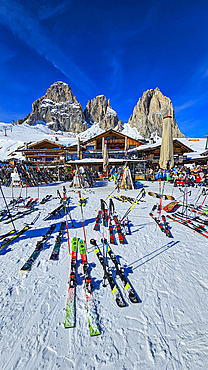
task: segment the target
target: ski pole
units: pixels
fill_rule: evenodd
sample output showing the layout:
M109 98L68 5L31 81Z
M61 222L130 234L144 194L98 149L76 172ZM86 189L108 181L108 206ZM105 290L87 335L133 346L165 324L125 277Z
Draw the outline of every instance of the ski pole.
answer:
M9 215L14 229L15 231L16 233L17 231L14 224L12 217L7 204L4 194L0 183L0 187L3 198L7 209Z
M142 188L138 195L136 197L134 201L124 215L121 219L120 222L122 222L127 216L130 212L138 203L145 195L145 191L144 188ZM140 195L140 199L139 197Z
M106 285L105 281L107 277L107 264L108 266L107 257L107 252L108 246L107 239L103 238L102 237L101 242L103 243L103 249L105 252L105 256L103 253L104 261L104 275L103 280L104 278L103 287L106 287ZM106 248L104 248L105 244L106 246Z
M81 192L79 189L78 195L79 193L80 204L82 219L83 231L85 242L86 249L86 253L88 253L87 250L87 245L86 236L84 222L84 218L82 205L81 198Z
M66 190L64 186L63 189L63 198L64 206L65 214L66 222L67 236L68 242L69 256L70 254L70 246L69 233L68 222L66 208L66 199L65 194Z

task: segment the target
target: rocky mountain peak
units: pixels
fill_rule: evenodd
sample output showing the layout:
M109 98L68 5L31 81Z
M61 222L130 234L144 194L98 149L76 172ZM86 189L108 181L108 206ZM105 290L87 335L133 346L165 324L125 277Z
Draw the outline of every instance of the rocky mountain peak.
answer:
M118 118L117 114L111 107L109 98L108 103L105 96L104 95L100 95L88 102L84 111L84 115L86 120L89 124L97 123L101 123L99 125L103 130L107 130L115 127L118 123Z
M71 89L68 84L64 83L65 82L58 81L51 85L50 88L48 88L44 97L44 99L48 99L58 103L63 102L68 102L78 104L78 102Z
M183 137L185 136L181 133L175 120L175 116L173 106L171 101L169 97L164 96L158 87L156 88L145 91L134 108L133 113L129 120L130 127L136 127L142 136L149 138L153 132L157 131L158 135L162 137L163 125L163 118L165 115L169 115L173 117L172 121L172 125L173 137Z
M45 95L35 101L32 105L32 112L28 115L22 120L17 123L26 122L31 125L35 124L37 121L41 121L47 123L50 128L56 131L60 130L65 131L70 131L79 133L84 131L88 128L88 124L85 121L82 107L80 103L78 102L71 89L66 83L60 82L54 82L47 90Z

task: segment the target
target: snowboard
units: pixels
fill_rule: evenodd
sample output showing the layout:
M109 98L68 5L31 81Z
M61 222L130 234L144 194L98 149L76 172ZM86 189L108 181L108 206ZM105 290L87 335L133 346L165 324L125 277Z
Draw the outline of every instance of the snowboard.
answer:
M164 207L163 208L164 211L169 212L175 211L180 205L179 205L177 201L172 201L174 202L171 202Z

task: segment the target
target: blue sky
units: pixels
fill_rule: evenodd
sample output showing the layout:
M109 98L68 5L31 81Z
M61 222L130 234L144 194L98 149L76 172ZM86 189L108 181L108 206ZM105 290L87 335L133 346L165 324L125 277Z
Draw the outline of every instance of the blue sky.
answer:
M181 131L188 137L204 137L208 132L208 19L208 1L164 1L108 1L87 1L27 0L1 0L0 5L0 121L9 122L25 117L31 111L33 101L45 94L48 87L56 81L62 81L68 83L84 110L88 100L102 94L111 100L111 105L123 122L127 122L136 104L144 91L158 87L164 95L172 100L175 111L175 117Z

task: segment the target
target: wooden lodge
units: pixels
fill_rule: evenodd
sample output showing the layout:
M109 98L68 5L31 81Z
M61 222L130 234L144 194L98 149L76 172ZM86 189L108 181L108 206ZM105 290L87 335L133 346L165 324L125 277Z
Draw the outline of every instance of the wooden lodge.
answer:
M141 140L137 140L130 137L114 130L111 129L107 131L94 137L83 142L83 146L85 147L86 151L84 157L87 158L87 157L102 158L102 153L104 142L107 143L107 146L109 158L124 158L126 151L140 146L145 143Z
M46 165L56 163L64 164L65 162L65 146L61 144L46 139L43 140L29 145L25 145L24 149L23 149L17 151L22 151L23 155L25 156L25 160L28 162L33 162Z
M146 160L147 164L148 165L155 167L153 166L159 165L160 151L161 144L161 140L157 142L156 143L143 145L139 147L136 148L136 150L129 151L129 158L136 158L144 160ZM182 164L186 163L187 157L187 153L193 152L193 150L179 140L177 139L173 139L173 143L174 159L175 164Z
M37 163L41 165L63 165L69 160L73 160L77 159L77 144L72 144L66 147L65 145L46 139L35 143L29 144L25 144L25 147L17 149L16 152L22 152L25 158L25 161L33 163ZM85 151L85 147L80 144L80 154L79 158L81 159L83 150Z
M77 151L77 143L66 146L57 142L46 139L35 143L27 144L23 147L16 150L16 152L22 152L27 162L33 163L37 163L40 165L50 165L81 164L80 161L84 161L82 165L94 165L102 167L103 157L102 150L105 142L107 143L108 153L111 165L117 166L121 165L120 161L124 161L128 158L135 165L139 163L145 163L145 167L156 167L159 163L161 140L159 140L155 143L146 144L141 140L137 140L111 129L90 139L81 142L79 157ZM188 162L186 154L194 151L178 139L173 139L174 157L175 164L183 164Z

